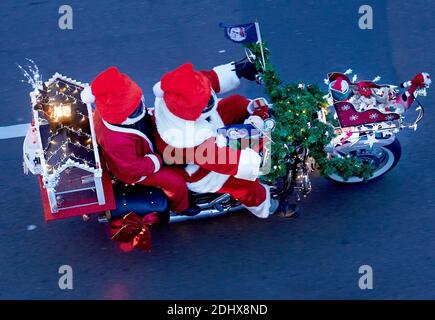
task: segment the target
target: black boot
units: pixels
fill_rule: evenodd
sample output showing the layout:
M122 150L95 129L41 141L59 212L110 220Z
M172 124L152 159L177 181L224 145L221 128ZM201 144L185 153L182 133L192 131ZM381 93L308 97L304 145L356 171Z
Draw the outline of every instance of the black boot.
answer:
M258 71L256 68L255 64L249 61L245 58L235 63L235 71L238 78L242 78L242 77L248 80L253 81L257 80L257 77Z
M296 217L299 212L299 206L293 203L288 203L290 202L283 200L285 201L281 201L280 205L277 210L275 215L281 217L289 218L292 217Z

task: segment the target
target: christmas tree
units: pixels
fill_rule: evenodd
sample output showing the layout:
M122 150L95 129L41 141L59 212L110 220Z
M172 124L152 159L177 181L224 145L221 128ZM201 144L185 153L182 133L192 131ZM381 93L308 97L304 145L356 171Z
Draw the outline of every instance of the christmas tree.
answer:
M284 84L275 68L270 62L270 52L263 43L265 65L261 67L261 62L257 59L258 68L264 69L261 77L266 93L273 104L273 112L276 123L275 129L272 133L272 168L270 173L262 178L265 182L274 182L286 175L286 155L295 152L297 146L303 146L309 150L309 156L314 159L318 170L325 176L335 173L346 179L354 176L366 179L370 178L373 171L372 167L356 157L333 157L325 151L325 146L329 144L335 136L333 124L337 124L335 119L329 113L327 124L319 121L316 115L320 108L327 108L328 105L324 98L325 94L317 85L289 84ZM259 44L251 44L247 46L257 57L261 57L261 49Z

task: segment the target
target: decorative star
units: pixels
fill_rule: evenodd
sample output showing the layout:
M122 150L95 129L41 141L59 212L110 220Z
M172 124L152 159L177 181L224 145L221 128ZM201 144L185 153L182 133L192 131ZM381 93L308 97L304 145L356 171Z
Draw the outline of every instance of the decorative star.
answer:
M367 137L367 139L364 143L364 144L368 144L370 147L371 149L375 143L378 142L378 141L375 136L375 134L368 134Z

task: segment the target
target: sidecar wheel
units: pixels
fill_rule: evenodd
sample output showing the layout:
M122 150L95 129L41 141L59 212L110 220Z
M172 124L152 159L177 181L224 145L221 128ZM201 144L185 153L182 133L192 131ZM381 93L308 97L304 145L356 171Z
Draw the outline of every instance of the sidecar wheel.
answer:
M357 154L355 156L365 161L373 164L376 168L371 177L366 181L372 181L377 179L384 175L390 171L396 166L400 159L401 155L401 146L399 140L396 138L391 144L384 146L374 146L371 150L365 149L357 150ZM328 179L336 182L349 184L352 183L359 183L364 182L364 179L357 177L352 177L345 179L337 174L328 175Z

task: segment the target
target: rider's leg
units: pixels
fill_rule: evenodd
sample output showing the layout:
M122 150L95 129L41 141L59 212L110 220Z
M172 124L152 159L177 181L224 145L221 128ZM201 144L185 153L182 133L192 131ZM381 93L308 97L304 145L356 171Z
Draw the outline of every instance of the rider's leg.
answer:
M220 190L219 189L218 193L227 193L239 201L252 213L258 217L262 218L266 218L269 216L270 212L271 201L269 187L261 184L257 181L251 181L239 179L232 177L230 177Z
M140 182L141 185L153 186L161 188L168 198L170 203L170 209L175 212L181 212L189 208L188 192L186 184L184 177L184 173L181 169L174 167L163 167L156 173Z

